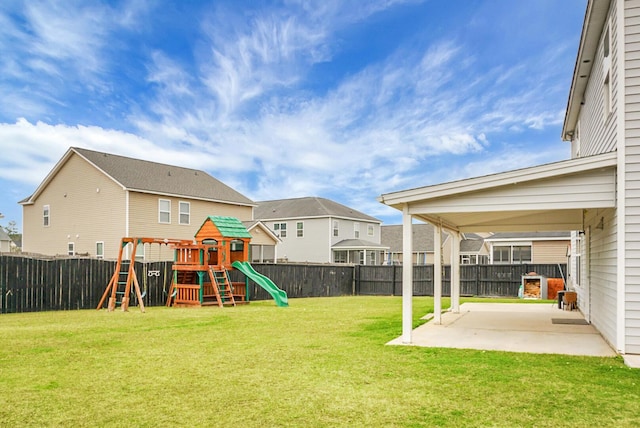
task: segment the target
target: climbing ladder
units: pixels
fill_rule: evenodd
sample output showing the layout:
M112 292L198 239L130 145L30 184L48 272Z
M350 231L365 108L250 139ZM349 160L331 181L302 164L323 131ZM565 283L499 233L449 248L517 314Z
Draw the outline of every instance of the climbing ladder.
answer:
M136 274L134 268L134 263L137 246L140 240L136 238L122 238L114 273L96 309L101 309L107 297L110 296L108 302L108 312L114 311L117 304L120 304L122 311L128 311L132 284L137 298L141 312L145 312L143 300ZM125 248L130 242L133 246L129 259L125 259Z
M219 307L223 307L225 305L236 306L235 298L234 298L232 285L230 279L227 269L223 266L217 267L209 267L209 275L217 303Z

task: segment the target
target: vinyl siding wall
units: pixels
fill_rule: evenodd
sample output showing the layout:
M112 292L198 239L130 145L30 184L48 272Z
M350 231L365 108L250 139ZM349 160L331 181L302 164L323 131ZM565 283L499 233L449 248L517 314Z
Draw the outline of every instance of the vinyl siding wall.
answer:
M290 262L330 263L331 259L330 238L330 221L328 217L321 218L303 219L262 220L267 226L280 236L281 241L278 245L278 259L285 259ZM274 229L274 223L286 223L287 237L282 237L280 232ZM303 222L303 237L297 237L296 223Z
M252 207L241 206L169 196L134 192L130 192L129 201L129 236L136 237L145 237L183 239L193 239L196 233L207 217L211 215L228 216L236 217L242 221L251 220L252 212ZM173 252L169 246L152 244L145 247L144 259L149 260L173 260ZM170 217L170 223L159 223L159 203L160 199L169 200L171 208ZM188 202L190 206L190 219L189 224L179 224L179 202Z
M74 242L76 254L95 255L97 241L105 241L105 257L110 252L117 251L117 244L125 229L125 194L121 187L74 153L61 168L38 197L33 205L24 205L23 210L23 251L48 255L67 255L68 242ZM43 205L50 205L50 223L48 227L43 226Z
M617 45L617 33L615 15L616 1L612 1L609 16L607 20L610 24L611 51L610 56L610 77L612 97L611 103L612 111L610 115L605 116L604 111L605 96L604 83L606 72L604 68L603 49L603 34L601 35L599 47L593 62L593 66L584 96L584 104L581 110L579 120L580 138L580 149L578 157L582 157L609 152L616 150L616 125L617 105L616 100L618 95L617 68L618 64Z
M616 217L614 208L604 210L588 210L585 215L585 228L589 231L584 239L583 252L589 251L582 258L582 284L577 289L579 296L579 306L584 313L588 313L591 322L601 333L605 339L615 347L617 326L616 321L617 315L617 278ZM589 308L584 306L590 304Z
M567 250L571 241L568 240L564 241L532 241L532 263L539 264L546 264L561 263L563 264L567 262Z
M625 88L626 92L625 103L625 131L626 135L625 144L625 202L626 206L625 219L625 261L626 265L625 278L625 353L640 353L640 0L625 1Z

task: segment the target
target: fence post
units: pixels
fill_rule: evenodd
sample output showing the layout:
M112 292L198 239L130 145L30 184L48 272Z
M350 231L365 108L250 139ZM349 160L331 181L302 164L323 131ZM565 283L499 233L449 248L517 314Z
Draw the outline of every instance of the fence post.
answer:
M353 268L352 291L353 296L360 295L360 265L354 265Z

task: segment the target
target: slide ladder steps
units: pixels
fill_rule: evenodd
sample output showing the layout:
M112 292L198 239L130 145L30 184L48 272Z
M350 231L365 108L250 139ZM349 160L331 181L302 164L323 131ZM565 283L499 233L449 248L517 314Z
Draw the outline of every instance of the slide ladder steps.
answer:
M217 269L213 267L210 267L209 271L211 282L218 306L222 307L223 305L236 306L235 298L234 298L232 285L229 276L228 271L223 267Z

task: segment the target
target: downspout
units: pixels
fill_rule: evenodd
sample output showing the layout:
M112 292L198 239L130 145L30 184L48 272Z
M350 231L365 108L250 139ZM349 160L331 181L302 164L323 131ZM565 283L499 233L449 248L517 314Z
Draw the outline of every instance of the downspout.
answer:
M461 239L460 232L456 231L451 231L453 236L452 243L451 258L452 256L451 265L451 282L450 286L451 302L451 309L453 313L460 313L460 245Z
M403 210L403 256L402 263L403 267L402 274L402 343L407 344L412 343L412 320L413 316L412 311L413 286L412 239L412 218L409 212L409 205L404 203Z
M436 324L441 324L442 304L442 225L440 224L434 226L434 310L433 314L434 314L433 322Z
M626 12L624 0L617 0L616 5L617 57L617 92L616 107L617 113L616 118L617 136L617 198L616 202L617 210L616 216L617 220L616 232L617 236L617 290L616 343L617 351L624 355L626 347L626 301L626 213L626 134L625 130L626 116L625 103L626 99L625 54L625 26L624 17Z

